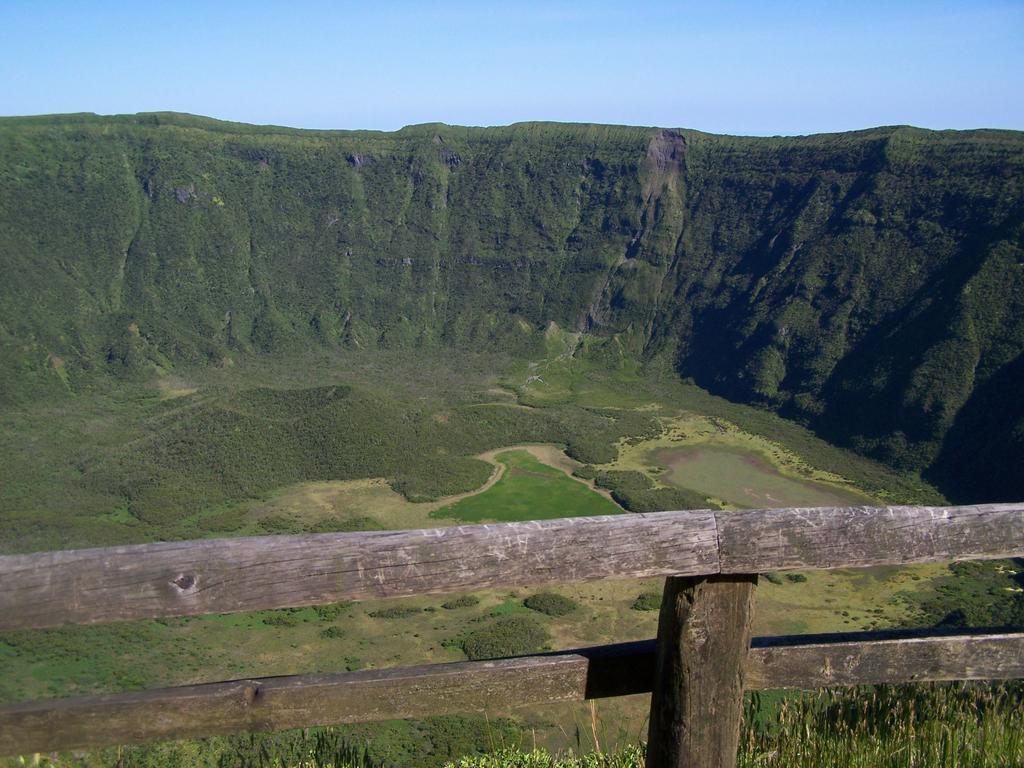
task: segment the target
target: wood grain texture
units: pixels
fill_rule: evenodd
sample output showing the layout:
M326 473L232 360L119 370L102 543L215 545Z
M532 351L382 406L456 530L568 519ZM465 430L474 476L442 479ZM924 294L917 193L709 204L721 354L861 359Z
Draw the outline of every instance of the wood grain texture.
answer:
M421 530L204 540L0 557L0 630L303 606L338 601L618 578L760 572L790 568L827 568L1024 556L1024 503L959 507L815 508L729 512L689 511L467 526Z
M1024 678L1024 633L981 633L936 635L933 630L930 634L923 632L891 632L756 639L747 660L747 685L749 689L800 689L871 684L966 680L1008 680Z
M990 504L958 507L924 507L920 506L768 509L718 513L721 570L725 573L751 573L798 568L826 569L1021 556L1024 552L1024 504Z
M52 627L67 623L93 623L132 619L234 612L330 603L335 601L395 597L517 586L718 571L715 515L706 510L465 526L420 530L202 540L0 557L0 629Z
M277 730L295 727L428 716L478 711L497 706L527 705L639 692L650 685L650 675L635 676L637 657L653 659L653 642L642 648L632 643L567 653L486 661L428 665L409 668L255 679L131 693L29 703L0 708L0 755L244 732Z
M140 692L23 703L0 707L0 756L190 737L473 711L490 708L609 697L650 692L655 681L656 641L650 640L514 659L430 665L400 669L265 678ZM1024 678L1024 633L1005 633L928 636L921 633L884 632L835 635L755 638L746 660L747 689L800 688L908 681Z
M746 659L750 647L753 598L757 577L749 575L731 576L715 575L706 577L673 577L666 580L658 628L658 648L650 712L646 759L646 768L733 768L736 763L745 689Z

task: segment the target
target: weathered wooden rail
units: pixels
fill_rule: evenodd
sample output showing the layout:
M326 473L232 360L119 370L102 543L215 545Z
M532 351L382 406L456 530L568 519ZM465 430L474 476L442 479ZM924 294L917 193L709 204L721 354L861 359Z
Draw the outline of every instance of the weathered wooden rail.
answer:
M98 622L315 605L339 601L614 578L667 576L657 640L506 659L357 672L265 678L129 693L23 703L0 707L0 755L477 710L499 703L532 704L653 692L647 759L649 766L733 766L744 690L813 687L930 680L1005 679L1024 677L1024 633L898 633L750 638L751 614L757 572L789 569L818 569L1024 556L1024 503L957 507L814 508L732 512L692 511L468 526L425 530L193 541L0 557L0 629L23 629Z

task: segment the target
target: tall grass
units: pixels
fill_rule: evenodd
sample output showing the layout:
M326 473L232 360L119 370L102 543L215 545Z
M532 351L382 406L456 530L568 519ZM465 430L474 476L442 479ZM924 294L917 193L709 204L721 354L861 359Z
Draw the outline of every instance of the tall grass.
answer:
M756 723L757 697L752 697L743 732L740 766L815 766L819 768L935 768L955 766L963 768L1001 768L1024 765L1024 690L1019 686L957 685L882 687L859 690L829 690L782 701L775 716Z
M787 698L770 713L766 713L758 696L751 696L742 730L738 766L742 768L1009 768L1024 766L1024 688L1020 685L945 685L829 690ZM528 752L509 750L482 757L469 757L447 764L445 768L643 768L643 746L631 745L609 754L555 755L541 749Z
M535 749L529 752L509 750L486 756L465 758L453 763L446 764L445 768L643 768L644 751L641 746L632 745L609 754L591 753L579 756L571 754L556 757L544 749Z
M750 695L740 738L738 768L1024 768L1024 683L1004 684L946 684L830 690L788 696L777 702ZM389 754L380 739L353 740L349 734L328 728L104 750L89 754L0 760L2 768L24 765L76 768L277 768L397 768L410 764L451 768L644 768L644 745L631 744L604 751L555 754L543 749L494 747L511 742L500 734L489 739L492 752L451 759L451 748L412 755ZM480 749L463 740L459 751Z

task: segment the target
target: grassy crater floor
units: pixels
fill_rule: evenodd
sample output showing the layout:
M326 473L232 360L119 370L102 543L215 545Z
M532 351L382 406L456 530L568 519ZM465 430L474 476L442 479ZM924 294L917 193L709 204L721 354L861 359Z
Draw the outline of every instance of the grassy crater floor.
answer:
M514 521L566 517L618 514L624 512L620 506L560 469L543 463L529 450L511 450L495 454L495 459L502 468L499 479L483 493L471 495L431 513L431 517L452 519L464 522L500 521Z
M595 366L564 351L573 345L552 333L552 354L530 365L515 363L496 373L493 361L470 361L455 370L434 362L383 356L305 361L299 365L181 374L144 386L97 393L72 404L47 404L4 415L0 446L13 480L0 489L3 547L11 551L194 537L428 527L477 522L623 513L597 479L602 472L640 473L655 490L675 483L690 490L701 505L751 506L758 501L730 494L731 463L714 467L715 487L671 476L659 452L698 449L711 456L754 460L757 469L736 483L775 496L766 480L858 501L936 501L934 489L829 445L773 415L723 401L674 381ZM537 590L513 589L290 610L0 634L0 700L7 701L306 672L377 668L462 660L470 649L522 652L647 639L655 634L657 599L637 599L661 591L660 579L562 585L546 591L566 600L535 599ZM866 629L918 623L966 597L976 605L1015 587L1016 572L1007 564L990 564L985 571L954 578L946 566L824 572L766 575L758 589L755 633L766 634ZM580 744L609 750L644 738L647 699L641 696L586 705L554 705L523 711L512 702L500 702L488 718L508 718L553 753ZM156 476L160 487L192 494L178 512L153 520L137 515L110 479L143 485ZM331 451L361 451L368 437L344 432L362 425L366 415L406 430L405 443L378 434L383 450L370 468L334 462ZM423 751L426 766L445 759L419 725L365 725L345 733L381 745L396 731L419 733L403 759ZM226 496L214 480L186 474L199 461L225 461L237 456L248 474L236 476L239 496ZM458 471L445 475L454 489L421 501L424 478L451 459ZM488 740L486 729L470 719L435 726L462 734L470 752ZM289 469L267 486L259 464L276 456L280 447L290 459ZM334 430L314 452L302 453L300 439ZM203 431L208 416L242 431ZM545 612L528 606L572 603L572 610ZM112 465L137 473L125 478L109 471ZM67 497L82 503L69 510Z

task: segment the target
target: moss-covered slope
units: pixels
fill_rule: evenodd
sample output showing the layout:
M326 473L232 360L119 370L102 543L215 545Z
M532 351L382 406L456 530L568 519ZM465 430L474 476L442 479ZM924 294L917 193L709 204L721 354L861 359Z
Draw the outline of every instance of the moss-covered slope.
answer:
M460 346L534 350L548 324L619 339L623 355L669 360L680 374L733 399L757 402L806 421L826 436L906 469L925 470L953 496L981 500L1024 497L1024 416L1018 401L1024 323L1024 134L998 131L940 132L895 128L801 138L734 138L680 130L549 124L476 129L424 124L392 133L303 131L232 124L183 115L155 114L104 118L82 115L0 119L0 402L9 404L79 386L98 373L130 376L172 366L320 345L357 347Z

